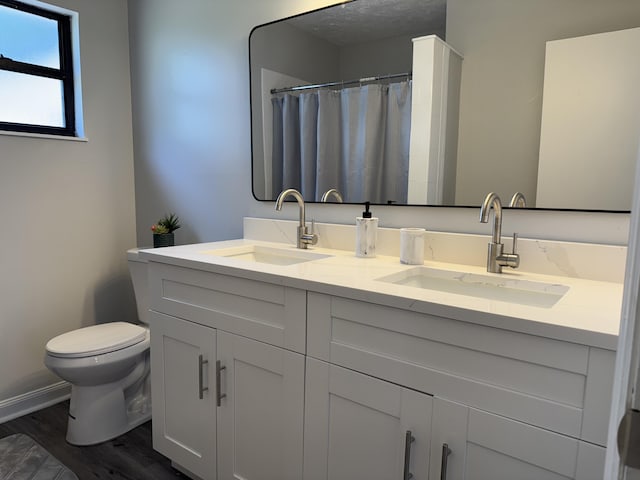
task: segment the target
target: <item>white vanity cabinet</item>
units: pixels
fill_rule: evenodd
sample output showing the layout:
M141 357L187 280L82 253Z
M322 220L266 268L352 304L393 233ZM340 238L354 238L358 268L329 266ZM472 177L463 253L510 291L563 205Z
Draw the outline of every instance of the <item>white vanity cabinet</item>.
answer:
M299 480L302 475L304 384L305 363L303 355L225 332L218 332L218 359L225 368L221 374L221 394L225 395L218 410L218 478L226 480L236 479L257 480Z
M434 397L430 473L430 479L469 480L558 480L565 479L588 480L601 480L604 466L605 448L530 425L436 397Z
M172 460L176 467L202 480L242 478L248 480L299 480L302 476L305 355L282 346L304 349L306 295L305 291L234 277L150 262L151 315L150 320L154 448Z
M358 479L377 480L402 479L427 480L428 476L432 397L403 387L314 359L307 358L305 421L304 480L347 480Z
M158 261L149 262L154 447L192 475L203 480L305 480L378 479L449 480L552 479L599 480L602 476L615 358L613 351L569 341L573 331L562 331L554 339L554 325L537 326L536 322L485 315L477 321L472 311L346 289L327 288L331 294L315 291L315 283L301 283L307 290L286 285L299 285L286 277L222 266L209 271Z
M411 461L425 461L420 455L429 456L429 478L468 479L601 479L615 355L613 352L553 339L333 296L308 292L308 356L331 365L359 372L406 389L433 395L433 406L424 407L424 416L433 420L429 455L418 449ZM446 459L447 469L446 476L442 473L444 443L452 452ZM361 442L369 442L371 437L364 434ZM305 442L311 443L305 430ZM308 377L308 392L312 380Z
M213 367L216 359L216 330L155 312L150 312L153 437L154 448L180 466L205 480L216 478L216 393Z

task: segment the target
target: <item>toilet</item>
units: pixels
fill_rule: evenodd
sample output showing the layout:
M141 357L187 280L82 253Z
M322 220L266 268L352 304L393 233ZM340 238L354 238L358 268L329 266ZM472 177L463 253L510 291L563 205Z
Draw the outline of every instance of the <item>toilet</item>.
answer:
M140 325L120 321L86 327L62 334L47 342L44 364L53 372L72 385L66 440L73 445L92 445L112 439L132 429L151 418L150 366L149 351L150 339L148 325L147 263L139 257L138 249L132 249L127 252L129 268L134 288Z

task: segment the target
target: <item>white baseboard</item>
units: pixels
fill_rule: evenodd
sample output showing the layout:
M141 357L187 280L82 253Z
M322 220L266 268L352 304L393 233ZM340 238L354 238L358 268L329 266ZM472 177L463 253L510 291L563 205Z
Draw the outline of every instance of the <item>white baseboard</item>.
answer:
M0 424L27 414L32 412L37 411L70 398L71 386L68 382L60 381L60 382L11 398L0 401Z

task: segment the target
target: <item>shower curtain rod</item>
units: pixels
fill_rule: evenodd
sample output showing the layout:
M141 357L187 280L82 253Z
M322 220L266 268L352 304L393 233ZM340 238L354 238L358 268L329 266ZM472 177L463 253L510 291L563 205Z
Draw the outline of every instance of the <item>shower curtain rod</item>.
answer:
M359 83L372 82L382 80L398 78L403 78L412 79L412 72L407 73L393 74L369 77L346 81L325 83L321 84L305 85L281 88L275 88L271 90L271 94L274 94L287 92L323 88L327 87L353 85Z

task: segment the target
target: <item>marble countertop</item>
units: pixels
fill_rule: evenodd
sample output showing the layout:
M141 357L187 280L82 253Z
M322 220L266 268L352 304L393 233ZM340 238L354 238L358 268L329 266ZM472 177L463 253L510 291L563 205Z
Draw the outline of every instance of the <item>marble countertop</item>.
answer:
M390 283L378 279L412 269L417 266L400 264L398 257L381 255L374 258L357 258L352 251L310 247L306 252L328 255L324 258L291 265L276 265L211 254L210 251L249 245L260 245L299 253L294 245L254 240L239 239L235 240L143 250L139 254L146 260L236 276L313 291L443 317L612 350L616 350L623 288L622 283L618 283L532 273L516 269L504 269L504 274L489 274L483 267L425 260L425 267L494 277L564 285L569 289L557 303L549 307L527 305Z

